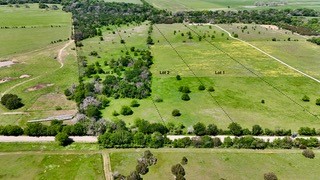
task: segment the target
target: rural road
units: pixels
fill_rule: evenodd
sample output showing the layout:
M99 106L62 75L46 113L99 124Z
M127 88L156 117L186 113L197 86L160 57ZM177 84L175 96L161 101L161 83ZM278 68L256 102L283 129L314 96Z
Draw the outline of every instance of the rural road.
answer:
M240 41L248 45L264 54L273 59L284 65L297 72L319 83L320 83L320 80L305 73L293 67L277 58L271 55L259 48L253 45L248 42L245 41L238 38L233 37L231 33L226 30L218 25L213 25L216 27L220 29L228 34L230 38Z
M23 136L0 136L0 142L50 142L55 141L55 140L54 136L43 136L39 137ZM87 143L97 143L98 141L98 137L96 136L70 136L70 137L74 142ZM253 136L254 138L258 138L268 142L268 140L271 142L278 138L283 138L286 136ZM172 135L168 135L167 137L171 140L180 139L186 137L192 138L197 136ZM217 135L219 136L211 136L212 138L216 137L220 139L223 142L226 137L235 138L235 136ZM299 136L295 138L299 138L308 139L311 137L302 136ZM320 136L313 136L313 138L317 138L320 142Z

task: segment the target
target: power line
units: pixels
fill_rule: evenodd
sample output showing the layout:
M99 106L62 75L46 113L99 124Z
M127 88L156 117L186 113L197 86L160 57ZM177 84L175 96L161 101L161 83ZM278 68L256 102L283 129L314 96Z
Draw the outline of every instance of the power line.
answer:
M300 104L293 99L285 93L275 86L271 84L271 83L267 81L252 70L251 69L247 67L239 61L234 58L229 54L208 40L206 39L204 40L207 42L215 48L222 52L223 53L231 59L239 64L244 68L256 76L261 80L274 89L287 98L292 102L300 107L305 111L318 119L320 118L318 117ZM200 36L200 34L186 25L184 26L188 28L188 29L192 31L199 36Z
M154 25L170 46L175 52L179 57L192 73L194 76L195 77L196 77L200 84L204 86L203 82L201 80L195 73L183 58L179 53L173 46L165 36L156 25ZM219 107L221 109L231 122L234 122L232 118L231 117L221 105L214 97L210 92L208 92L210 96L216 103Z

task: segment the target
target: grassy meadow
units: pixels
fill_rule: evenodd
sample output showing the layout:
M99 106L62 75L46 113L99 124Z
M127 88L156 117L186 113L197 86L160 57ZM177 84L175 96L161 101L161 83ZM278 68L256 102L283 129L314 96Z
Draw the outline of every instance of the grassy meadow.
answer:
M152 96L146 99L138 100L141 107L133 108L134 114L130 116L111 116L114 111L120 111L122 105L130 105L131 99L112 99L109 107L102 111L104 119L124 119L130 126L136 118L142 118L154 122L168 122L181 123L188 127L198 122L202 122L206 124L213 123L225 129L231 121L225 112L230 116L233 121L240 123L244 127L251 128L255 123L267 128L290 128L296 132L301 126L320 127L318 119L304 110L305 109L319 117L319 109L315 104L315 99L319 97L318 83L292 70L242 42L229 38L226 33L214 26L196 26L190 25L186 27L180 23L171 25L155 25L152 35L155 44L150 47L155 59L151 69L153 75L152 86ZM125 54L127 48L133 47L140 48L147 48L145 44L147 25L134 27L125 26L118 28L119 34L113 34L114 28L103 32L104 41L100 41L98 37L85 40L81 51L82 55L87 55L89 64L99 62L100 64ZM300 36L285 33L285 31L267 31L262 28L260 35L250 32L253 37L239 33L240 38L247 36L249 42L280 43L270 41L271 36L282 40L281 42L294 45L305 51L310 51L313 46ZM299 69L312 68L311 64L317 63L315 59L309 59L307 55L302 57L306 63L296 66L294 59L286 59L287 63ZM188 85L191 90L190 101L181 101L182 93L178 91L178 87ZM198 87L201 83L208 87L213 86L216 90L210 93L206 90L201 92ZM174 118L171 114L173 109L179 109L182 115ZM91 50L97 51L101 58L88 56ZM312 101L304 102L300 99L307 94ZM153 104L152 99L162 98L163 102ZM192 32L193 39L189 39L187 35L188 31ZM126 45L120 44L120 36L125 40ZM300 41L283 41L289 37ZM300 47L298 43L305 43L309 46ZM169 74L160 74L159 71L169 71ZM183 80L176 80L176 75L180 75ZM226 74L215 74L219 71L224 71ZM201 42L198 38L198 34L202 36ZM222 27L237 27L226 25ZM99 75L102 79L106 75ZM261 103L262 99L266 103Z
M20 8L4 6L0 6L0 14L3 19L1 19L1 26L9 27L9 29L0 29L0 33L4 35L0 37L0 61L9 60L15 63L9 67L0 67L1 72L0 79L9 79L11 80L0 84L0 94L13 93L21 97L25 106L15 111L19 112L23 111L25 114L7 115L9 111L0 105L0 125L11 124L18 124L23 125L28 120L64 114L75 113L75 103L67 100L63 95L63 91L73 83L76 83L78 78L76 55L75 51L70 49L75 45L68 46L62 54L64 67L60 68L61 64L57 60L58 53L64 46L71 34L71 14L62 11L60 6L60 10L42 10L38 8L38 4L29 4L30 8L26 8L22 5ZM51 44L51 41L55 41L60 39L64 40L63 42ZM63 110L57 112L55 106L61 106ZM20 28L24 26L27 28Z
M299 150L266 150L262 151L248 150L220 150L214 149L210 150L202 149L177 149L175 150L151 150L151 151L157 159L157 164L149 168L149 172L145 175L141 177L145 179L174 179L174 178L171 172L171 166L181 162L182 157L185 156L188 160L188 164L183 166L186 173L185 178L192 180L201 178L205 180L220 179L256 179L258 180L263 179L263 174L269 172L274 172L279 179L290 179L294 180L303 179L317 179L320 159L317 156L320 153L316 151L316 159L308 159L304 157ZM144 151L138 152L116 152L110 153L111 166L113 172L119 172L120 174L127 175L133 170L137 163L137 159L141 157Z
M229 1L223 0L196 0L198 1L190 0L145 0L149 3L155 7L161 9L166 9L172 11L183 11L188 10L186 11L199 10L245 10L243 9L250 10L254 9L273 8L303 8L320 9L320 2L316 0L286 0L287 4L273 7L263 6L255 6L255 2L282 2L280 1L275 1L269 0L265 1L245 0L227 0Z
M0 178L3 179L68 179L104 179L103 166L102 158L100 154L20 154L7 154L5 155L0 155L1 159Z

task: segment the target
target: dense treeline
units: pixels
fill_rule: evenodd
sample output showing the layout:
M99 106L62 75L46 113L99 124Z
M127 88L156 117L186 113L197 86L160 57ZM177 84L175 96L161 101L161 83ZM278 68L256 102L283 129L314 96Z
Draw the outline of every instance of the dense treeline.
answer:
M108 2L98 1L87 1L83 2L77 1L71 1L66 3L63 9L68 12L72 12L73 16L73 23L75 30L74 39L78 41L86 38L94 36L98 33L96 29L103 26L112 25L117 25L130 23L134 22L139 23L143 22L147 20L154 21L158 22L164 19L168 16L170 16L170 13L168 13L164 10L159 10L154 8L146 3L141 4L121 3Z
M0 0L0 5L16 4L34 3L39 3L39 2L43 3L54 4L60 4L61 2L61 0Z
M14 125L0 126L0 135L11 136L27 135L30 136L54 136L61 132L63 132L69 135L78 136L83 136L87 134L87 128L84 124L78 123L74 125L65 125L61 124L64 123L61 121L55 120L50 122L52 123L48 126L41 123L28 123L26 127L23 130L20 126Z
M75 29L74 39L78 41L98 34L97 28L108 25L117 25L130 23L134 22L139 23L148 20L154 23L179 23L186 21L196 23L246 23L269 24L274 24L305 35L315 35L320 33L318 19L314 18L306 22L298 16L320 17L320 12L310 9L300 8L302 9L277 9L255 10L249 11L245 10L233 11L186 11L173 14L164 10L160 10L156 9L144 1L142 5L127 3L111 3L99 1L88 1L84 2L74 1L70 1L64 4L64 10L73 14L73 22Z
M222 23L220 24L229 23L243 23L270 24L274 24L279 26L299 33L305 35L316 35L320 33L320 26L318 18L313 18L305 22L302 18L297 16L303 16L318 17L320 16L320 12L310 9L304 9L286 9L280 10L276 9L256 10L249 11L245 10L241 11L195 11L181 12L176 14L175 16L181 16L190 22L197 23Z

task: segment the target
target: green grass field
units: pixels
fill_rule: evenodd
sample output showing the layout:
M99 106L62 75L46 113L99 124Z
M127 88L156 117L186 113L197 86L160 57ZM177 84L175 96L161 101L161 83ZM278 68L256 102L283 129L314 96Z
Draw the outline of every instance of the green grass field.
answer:
M302 126L307 126L319 128L320 124L317 118L303 110L305 109L319 116L319 108L315 105L315 101L320 95L316 87L320 87L318 83L292 70L242 42L230 38L218 28L206 26L187 26L204 37L201 42L193 31L193 39L191 40L186 37L186 33L191 30L181 24L172 25L156 25L183 59L179 57L155 27L152 36L156 43L150 48L155 58L151 70L153 75L152 88L152 97L138 101L142 106L133 109L134 113L132 116L124 116L112 117L112 111L119 111L122 105L129 105L132 99L112 99L110 106L101 112L106 119L124 119L130 126L136 118L143 118L152 122L162 122L162 117L165 123L170 122L181 123L188 127L198 122L202 122L206 124L213 123L225 129L231 121L223 111L227 112L233 120L248 128L255 124L272 129L277 128L290 128L295 132ZM256 31L249 32L251 36L239 33L240 38L247 37L247 41L256 45L260 42L268 44L271 52L276 51L277 45L273 48L272 43L282 43L289 46L296 47L305 52L311 51L316 48L300 36L287 34L283 31L266 31L262 27L260 36ZM120 38L110 30L104 32L104 41L100 42L99 38L92 38L84 41L84 46L81 51L83 55L88 55L91 50L96 50L102 58L89 57L89 63L100 62L102 65L104 61L121 55L121 50L125 51L124 46L119 43ZM133 46L143 48L147 27L145 25L138 27L120 27L120 34L125 41L128 48ZM316 55L305 55L294 59L284 58L285 62L303 71L309 68L312 75L316 76L319 72L315 70ZM190 101L186 102L181 100L181 94L178 90L179 86L187 85L191 88ZM200 84L199 80L207 87L212 86L217 90L210 95L207 91L199 91L198 87ZM183 114L179 117L172 117L171 113L173 109L179 109ZM153 104L151 100L160 96L165 102ZM311 98L311 102L305 103L301 99L305 94ZM271 37L276 37L282 41L271 42ZM175 77L178 74L182 76L182 81L177 81ZM159 71L170 71L169 75L160 74ZM289 37L300 41L283 41ZM204 40L211 42L222 51L212 46ZM290 52L284 50L283 57L287 54L290 58ZM215 74L215 71L225 71L225 74ZM261 100L265 100L265 104L261 104ZM155 107L160 111L160 117ZM303 63L297 64L298 59ZM224 25L223 27L237 27ZM306 46L299 46L302 42ZM214 39L209 38L214 35ZM315 57L310 60L310 56ZM173 34L176 29L176 35ZM258 78L256 74L263 79ZM181 36L183 32L185 36ZM246 68L239 64L243 64Z
M31 155L25 154L21 155L17 154L9 154L7 155L0 155L1 159L0 178L3 179L69 179L104 179L103 166L102 159L100 154L29 154Z
M320 9L320 2L316 0L288 0L286 5L284 5L273 7L269 7L263 6L259 7L255 6L255 2L281 2L279 1L275 1L269 0L265 1L245 0L227 0L229 1L221 0L180 0L147 0L147 2L157 8L162 9L166 9L172 11L196 10L226 10L245 9L250 10L254 9L273 8L303 8L301 7L316 9Z
M55 41L60 39L64 40L70 37L71 29L71 14L62 11L60 6L60 10L48 10L39 9L37 4L31 4L29 9L23 6L19 8L4 6L0 6L0 16L2 17L0 21L1 27L10 27L10 29L0 29L0 33L3 35L0 38L0 59L13 55L38 49L50 45L51 41ZM21 28L21 26L26 26L26 28ZM18 28L12 28L14 27L20 27Z
M148 174L141 176L145 179L174 179L174 178L171 172L171 166L181 162L183 156L187 157L188 161L188 164L183 166L186 173L185 178L191 180L200 178L205 180L218 179L222 178L227 179L263 179L263 174L269 172L274 172L279 179L294 179L292 180L304 179L308 180L317 179L320 159L318 156L319 152L316 153L316 159L308 159L302 156L301 151L272 150L261 151L247 150L224 150L182 149L177 149L175 150L150 150L158 160L156 165L150 167ZM113 172L118 172L124 175L128 175L133 170L137 163L137 159L141 157L144 151L138 152L115 152L110 154L111 164Z
M16 63L8 67L1 67L0 80L8 78L12 80L0 84L0 93L14 93L21 97L25 106L15 111L19 112L24 111L25 115L8 115L3 113L11 112L0 105L0 125L11 124L19 124L23 125L28 120L64 114L75 113L76 106L74 102L67 101L65 97L61 95L66 88L77 82L78 73L77 70L76 52L70 49L75 45L68 46L63 52L62 57L64 66L60 68L61 64L57 61L57 57L60 50L68 41L52 44L51 41L55 41L60 39L65 40L71 36L71 14L58 10L42 10L38 8L38 4L31 4L29 9L22 6L19 8L4 6L0 6L0 14L3 19L1 19L1 26L7 26L11 29L0 29L0 33L4 35L0 37L0 60L11 60ZM55 110L55 106L60 106L64 109L59 112ZM26 28L11 28L16 26L26 26ZM26 78L19 78L24 75L30 76Z

